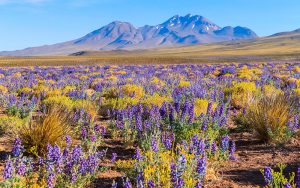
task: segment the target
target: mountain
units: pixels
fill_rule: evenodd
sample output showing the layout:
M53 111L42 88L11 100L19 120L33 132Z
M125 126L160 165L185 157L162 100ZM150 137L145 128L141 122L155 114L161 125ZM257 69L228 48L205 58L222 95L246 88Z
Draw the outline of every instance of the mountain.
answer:
M110 50L125 50L150 49L164 47L168 47L185 46L199 44L206 44L226 41L252 39L257 38L257 35L251 30L245 27L234 27L228 26L223 28L219 26L202 16L189 14L185 16L176 15L161 24L154 26L150 26L148 25L138 28L127 22L115 21L78 39L66 42L50 45L28 48L21 50L6 52L0 52L0 56L21 56L44 55L64 55L74 53L81 51Z
M300 28L295 30L294 31L282 32L271 35L270 37L274 37L279 36L288 35L299 34L300 32Z

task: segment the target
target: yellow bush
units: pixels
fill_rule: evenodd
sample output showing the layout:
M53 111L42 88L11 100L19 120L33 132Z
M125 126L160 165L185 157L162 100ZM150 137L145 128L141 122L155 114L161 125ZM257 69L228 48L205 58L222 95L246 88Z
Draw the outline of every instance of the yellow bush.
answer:
M139 100L135 98L132 98L126 97L124 98L116 98L106 99L104 102L103 106L107 106L105 107L109 109L111 108L118 109L124 109L128 106L135 105L139 103Z
M228 90L231 94L231 104L236 107L245 107L249 104L249 100L253 99L252 98L258 91L254 82L241 82L237 83L234 83L232 87Z
M97 107L94 103L94 102L87 100L73 100L69 97L65 96L58 96L56 97L50 97L44 100L44 104L51 108L51 107L56 106L60 106L68 111L71 111L75 109L79 109L83 108L87 112L94 117L97 115Z
M162 96L157 93L152 94L154 95L148 96L140 102L143 104L149 107L153 106L154 105L160 107L165 102L170 102L173 100L170 97L166 96Z
M44 103L45 104L50 107L53 106L57 106L55 105L62 106L68 110L72 110L74 108L75 104L75 103L70 97L64 96L58 96L56 97L52 96L54 97L49 97L43 101Z
M299 66L295 66L294 68L294 72L299 73L300 73L300 67Z
M179 87L189 87L191 84L189 81L181 80L180 79Z
M300 88L296 88L298 89L294 89L295 94L300 97Z
M62 95L62 91L59 89L54 89L49 91L48 91L46 95L47 97L51 97L58 96Z
M208 105L209 103L209 101L205 99L197 98L195 99L194 110L195 114L197 117L201 115L202 113L205 114L206 114ZM215 104L217 103L213 103L212 108L213 109L215 109L217 105Z
M153 77L150 82L150 84L162 86L165 86L165 82L156 77Z
M275 86L269 85L264 85L264 95L269 96L276 94L278 95L279 94L283 93L283 91L274 87Z
M76 88L76 86L67 85L62 89L62 93L66 94L67 93L70 91L77 89Z
M2 133L7 133L5 132L13 131L21 127L26 124L27 119L22 119L15 116L1 116L0 119L0 128Z
M30 94L32 91L32 89L27 87L23 87L25 88L20 88L18 91L18 93Z
M8 91L7 87L6 87L2 85L0 85L0 93L7 93Z
M141 86L136 85L132 84L127 84L123 86L122 87L121 89L123 94L128 97L132 97L137 99L141 99L145 95L145 91L143 87Z

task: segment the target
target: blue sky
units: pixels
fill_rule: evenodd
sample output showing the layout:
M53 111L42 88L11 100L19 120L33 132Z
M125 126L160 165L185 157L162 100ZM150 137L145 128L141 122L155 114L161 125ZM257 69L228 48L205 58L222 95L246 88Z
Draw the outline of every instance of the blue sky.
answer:
M185 15L189 13L201 15L209 19L220 26L225 26L229 25L234 26L240 25L248 27L255 31L258 35L263 36L269 35L278 32L292 30L300 28L300 0L0 0L0 51L21 49L27 47L56 43L78 38L115 20L128 21L138 27L146 24L155 25L164 21L176 14Z

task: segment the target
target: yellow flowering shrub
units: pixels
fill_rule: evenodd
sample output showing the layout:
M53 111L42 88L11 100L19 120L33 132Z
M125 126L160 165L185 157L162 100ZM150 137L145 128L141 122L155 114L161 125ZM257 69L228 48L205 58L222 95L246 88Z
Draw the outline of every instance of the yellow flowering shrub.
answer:
M140 102L143 104L149 107L153 106L154 105L160 107L165 102L170 102L172 101L171 97L166 96L162 96L157 93L153 93L155 94L148 96Z
M296 88L298 89L294 89L295 94L298 96L300 96L300 88Z
M20 88L18 91L18 93L30 94L32 91L32 89L28 87L23 87L25 88Z
M236 107L244 107L248 105L249 104L249 100L253 99L252 98L258 91L254 82L241 82L237 83L234 83L232 87L229 90L230 95L231 93L231 104Z
M161 86L165 86L165 82L160 79L156 77L153 77L150 82L150 84Z
M195 99L194 110L196 117L200 116L202 113L205 114L206 114L208 105L209 103L209 101L205 99L197 98ZM213 109L215 109L217 105L215 104L217 103L213 103L212 108Z
M88 78L88 76L84 75L82 76L80 76L80 80L84 80Z
M67 85L63 87L65 88L62 89L62 93L66 94L67 93L70 91L77 89L76 88L76 86Z
M115 109L124 109L128 106L135 105L139 103L139 100L135 98L123 97L125 98L112 98L104 100L103 108L104 107L108 109L114 108Z
M70 111L74 109L79 109L83 108L87 112L94 117L97 115L97 108L95 104L92 103L94 102L87 100L73 100L69 97L65 96L58 96L54 97L50 97L44 100L43 102L48 106L54 106L56 105L61 106L67 110Z
M22 119L16 116L1 116L0 119L0 128L2 132L4 132L18 129L18 128L23 126L26 123L27 119Z
M295 66L294 69L295 74L296 73L300 73L300 67L299 66Z
M18 72L14 74L13 75L14 78L18 78L22 76L23 75L19 72Z
M49 91L48 91L46 95L47 97L51 97L58 96L62 95L62 91L59 89L53 89Z
M8 91L7 87L6 87L2 85L0 85L0 93L7 93Z
M141 86L136 85L132 84L127 84L123 86L122 86L121 90L124 95L130 97L137 98L135 99L140 99L145 96L145 91L143 87Z
M178 86L181 87L189 87L191 84L189 81L181 80L180 81Z
M118 72L114 72L113 75L123 75L127 74L126 71L116 71Z
M115 82L119 79L115 76L111 76L109 77L108 77L105 79L113 82Z
M275 86L269 85L264 85L264 93L263 94L267 96L270 96L276 94L277 95L283 93L283 91L274 87Z

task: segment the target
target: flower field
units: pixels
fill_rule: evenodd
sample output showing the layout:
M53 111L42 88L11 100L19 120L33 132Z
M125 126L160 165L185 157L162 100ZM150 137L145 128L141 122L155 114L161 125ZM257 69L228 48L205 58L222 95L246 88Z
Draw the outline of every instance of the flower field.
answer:
M300 63L260 63L254 64L246 63L155 65L100 65L13 67L1 67L0 72L0 147L1 177L0 187L52 188L121 187L153 188L158 187L168 188L237 187L300 188L300 182Z

